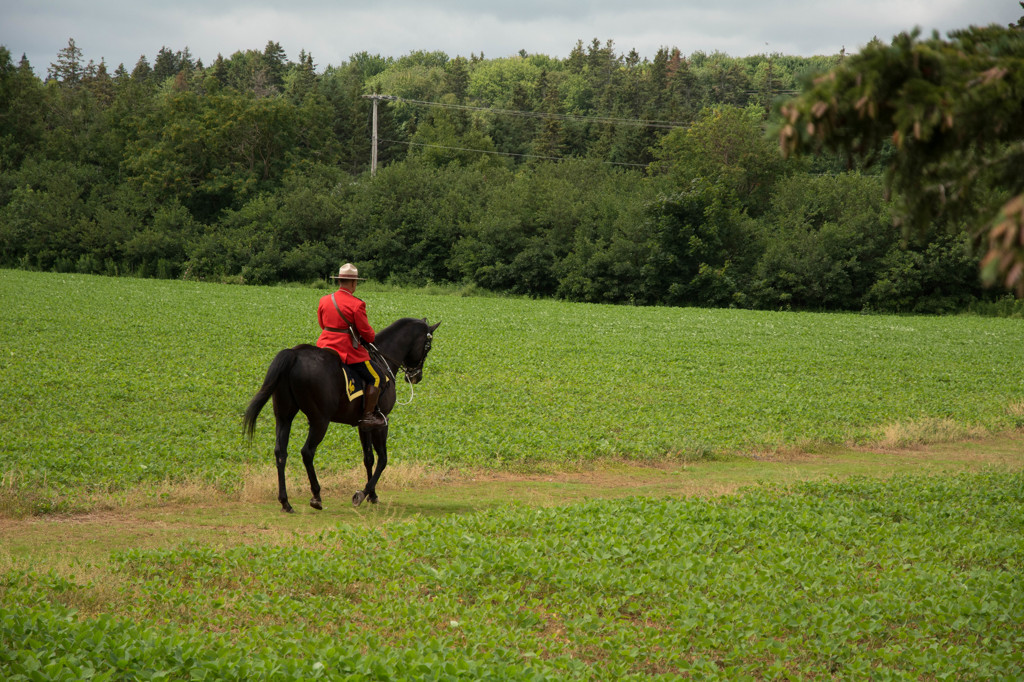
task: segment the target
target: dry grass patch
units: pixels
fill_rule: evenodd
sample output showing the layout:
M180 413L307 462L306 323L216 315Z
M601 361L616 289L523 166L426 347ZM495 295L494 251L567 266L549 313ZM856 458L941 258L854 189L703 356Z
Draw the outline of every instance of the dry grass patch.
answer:
M1007 405L1006 412L1009 416L1013 418L1017 429L1024 429L1024 401L1020 401Z
M898 422L883 426L868 447L883 449L903 449L932 444L943 443L973 441L991 435L988 430L981 427L962 425L950 419L940 419L936 418L912 422Z
M219 502L277 503L277 469L270 465L246 465L238 470L231 483L214 483L198 478L149 482L130 489L106 490L76 490L72 493L44 486L29 487L20 485L15 472L9 472L0 476L0 519L20 519L33 516L86 517L99 513L133 509L203 505ZM464 479L467 475L451 469L434 467L416 463L400 462L387 466L380 483L390 489L411 490L428 488ZM324 494L329 496L346 495L364 487L366 475L362 464L339 470L324 466L317 473ZM301 500L310 494L309 482L300 462L298 467L288 464L287 479L289 497Z
M450 469L434 467L418 463L398 462L387 466L380 480L380 485L389 489L418 489L429 488L461 479L464 475ZM276 502L278 493L276 468L248 466L241 474L241 483L238 491L232 499L243 502L252 503ZM326 467L317 470L317 477L322 489L322 495L335 497L341 494L349 494L364 487L366 480L366 472L362 465L337 470ZM286 484L289 498L301 499L310 493L308 479L304 470L288 467Z

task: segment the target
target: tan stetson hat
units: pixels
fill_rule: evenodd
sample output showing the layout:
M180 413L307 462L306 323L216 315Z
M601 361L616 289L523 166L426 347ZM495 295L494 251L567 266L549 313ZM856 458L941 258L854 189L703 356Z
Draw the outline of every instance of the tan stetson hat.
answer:
M356 280L362 280L366 279L358 277L358 269L351 263L346 263L339 268L338 276L331 276L331 279Z

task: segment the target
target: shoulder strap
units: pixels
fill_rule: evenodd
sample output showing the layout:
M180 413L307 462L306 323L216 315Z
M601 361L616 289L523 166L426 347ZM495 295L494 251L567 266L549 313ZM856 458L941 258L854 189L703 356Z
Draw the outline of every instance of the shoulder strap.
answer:
M347 319L344 315L340 307L335 298L335 294L332 293L331 296L332 303L346 325L350 325Z
M354 350L360 348L360 340L358 334L351 324L347 319L341 309L335 298L335 296L332 292L331 299L333 304L340 316L342 320L348 328L347 332L349 332Z

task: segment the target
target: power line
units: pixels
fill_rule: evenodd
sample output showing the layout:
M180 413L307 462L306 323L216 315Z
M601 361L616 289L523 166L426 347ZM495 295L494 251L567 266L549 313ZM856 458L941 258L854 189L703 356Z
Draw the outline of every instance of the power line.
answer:
M424 147L454 151L474 152L478 153L505 156L536 159L558 161L565 161L575 157L562 157L504 152L493 150L486 150L456 147L435 144L419 143L404 141L385 139L381 139L380 142L385 142L410 146ZM647 164L620 162L602 161L603 164L646 168Z
M396 140L377 140L377 105L380 100L422 106L434 107L535 118L543 118L620 125L663 128L688 128L689 124L667 121L655 121L606 117L591 117L563 114L501 109L407 99L389 95L371 94L362 97L373 100L373 128L371 174L375 176L378 141L404 145L512 157L559 161L569 160L565 157L547 156L456 147ZM648 164L622 162L602 161L603 164L629 167L646 168Z
M688 128L690 124L673 121L634 119L628 119L599 116L588 116L530 111L504 109L408 99L395 96L381 95L366 95L365 97L376 100L383 100L419 106L435 107L532 118L541 118L557 120L622 125L671 129L676 128Z

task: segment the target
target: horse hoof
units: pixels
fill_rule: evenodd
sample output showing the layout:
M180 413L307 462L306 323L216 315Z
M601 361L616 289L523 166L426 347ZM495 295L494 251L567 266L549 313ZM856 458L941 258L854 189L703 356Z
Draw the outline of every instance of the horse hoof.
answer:
M366 497L365 493L361 491L357 491L352 498L352 502L353 506L357 507L363 502Z
M374 495L370 497L369 498L370 503L375 505L378 504L378 496Z
M282 511L285 513L294 513L294 509L290 506L285 506L287 507L282 507Z
M315 509L322 510L323 508L321 500L313 497L310 501L310 506Z

